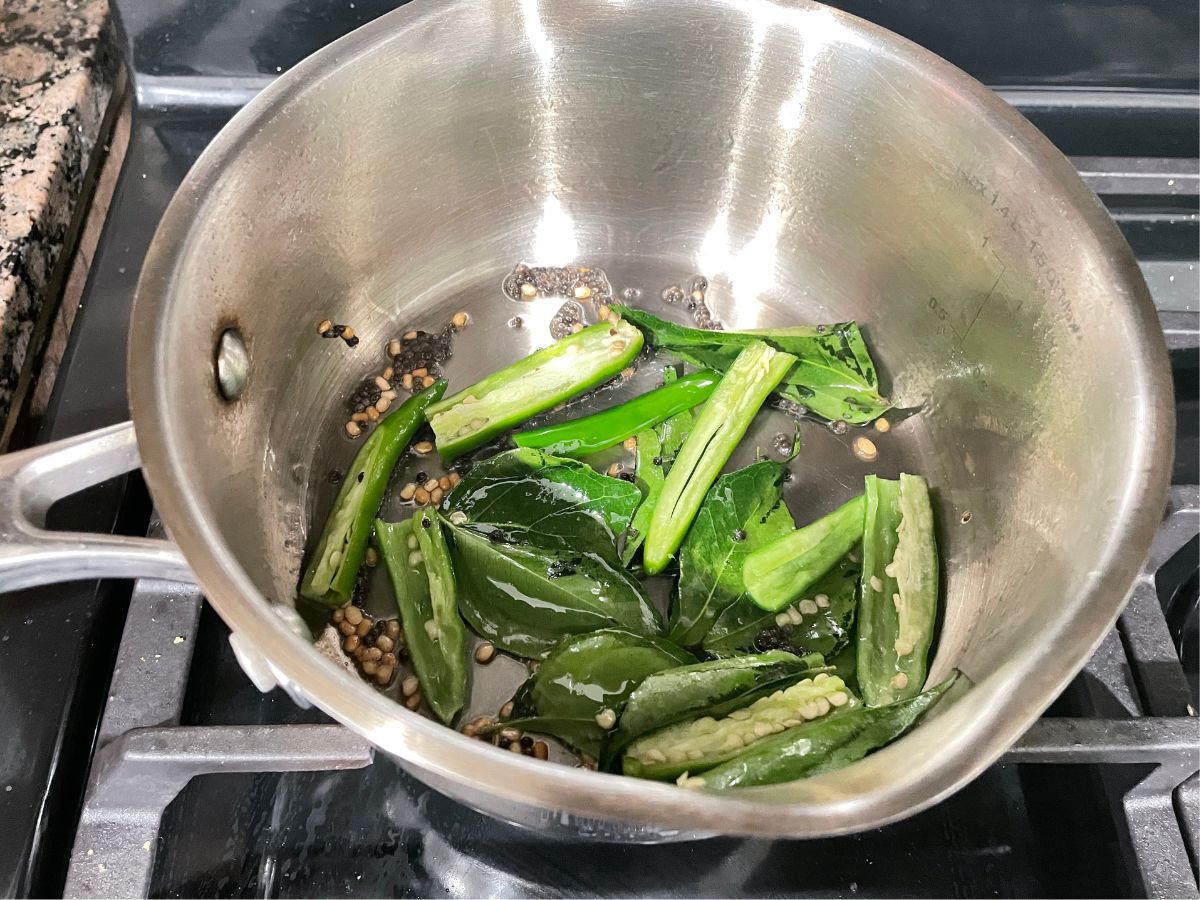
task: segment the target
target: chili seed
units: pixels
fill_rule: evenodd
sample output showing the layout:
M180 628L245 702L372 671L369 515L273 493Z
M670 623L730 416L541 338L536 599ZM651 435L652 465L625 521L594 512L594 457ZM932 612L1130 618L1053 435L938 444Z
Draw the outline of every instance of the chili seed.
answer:
M410 372L403 375L401 383L405 390L411 391L413 386L413 378Z
M422 379L422 386L425 388L429 388L434 384L436 379L433 376L427 375Z
M636 451L637 445L636 437L628 437L623 443L624 449L630 452Z
M610 477L617 477L621 473L622 469L621 465L618 463L611 464L606 473Z
M494 658L496 650L494 645L490 642L483 642L477 646L474 652L474 659L481 664L487 664Z
M881 433L887 433L890 429L890 422L885 418L882 417L875 420L874 425L875 430Z
M413 369L411 374L415 377L414 378L427 376L428 370L423 367Z
M420 685L419 679L414 675L409 674L403 681L401 687L402 694L406 697L410 697L414 695L419 691Z
M394 339L389 340L385 349L386 355L393 358L401 353L401 345L399 340L392 338Z
M453 315L451 321L453 326L457 329L462 329L469 323L469 315L464 311L459 311Z
M538 296L538 289L532 284L527 282L522 284L520 288L521 296L526 299L532 299Z
M415 340L418 336L418 332L414 330L410 330L402 336L405 341Z
M356 438L360 436L362 432L360 425L352 420L346 422L344 427L348 436L352 438Z
M421 441L414 444L413 451L420 455L426 455L434 449L433 443L429 441Z
M329 319L325 319L320 322L317 327L318 334L324 335L332 329L333 325L332 321Z
M346 325L341 332L341 337L348 342L356 339L356 335L352 327Z

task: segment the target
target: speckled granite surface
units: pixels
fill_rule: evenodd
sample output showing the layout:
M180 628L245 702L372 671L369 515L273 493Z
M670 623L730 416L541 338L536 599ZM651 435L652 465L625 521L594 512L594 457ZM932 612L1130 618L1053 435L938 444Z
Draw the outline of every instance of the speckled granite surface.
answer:
M48 303L56 303L63 278L63 262L80 209L87 204L86 178L118 75L116 44L107 0L0 0L0 199L0 421L6 419L22 372L30 363L31 340Z

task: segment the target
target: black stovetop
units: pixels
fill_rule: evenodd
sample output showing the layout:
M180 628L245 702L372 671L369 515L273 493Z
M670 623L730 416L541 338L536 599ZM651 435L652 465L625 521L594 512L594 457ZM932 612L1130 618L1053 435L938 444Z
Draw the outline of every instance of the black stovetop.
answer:
M155 896L483 895L1124 895L1139 889L1122 860L1115 828L1092 766L998 765L952 799L910 820L866 835L810 842L722 839L656 848L555 842L496 822L441 798L380 757L367 769L352 772L214 776L196 780L167 811L152 887ZM40 440L63 437L126 418L125 337L136 274L160 213L188 168L225 121L266 81L322 45L396 5L375 0L118 0L137 97L130 147ZM1190 172L1200 151L1195 112L1197 40L1194 4L1183 0L1152 2L977 0L956 4L952 15L935 0L859 0L837 4L919 41L1005 93L1070 156L1172 158ZM128 583L108 582L30 590L0 601L0 715L6 738L0 758L0 893L5 896L61 892L80 799L129 593ZM1143 262L1162 309L1196 309L1197 197L1147 198L1116 192L1104 197ZM278 692L261 696L232 660L221 622L206 609L201 631L183 721L192 724L321 721L320 714L300 710ZM54 508L52 525L144 533L150 506L138 475L117 479ZM1196 484L1196 352L1173 353L1181 426L1176 481ZM1069 690L1055 709L1069 715L1082 700Z

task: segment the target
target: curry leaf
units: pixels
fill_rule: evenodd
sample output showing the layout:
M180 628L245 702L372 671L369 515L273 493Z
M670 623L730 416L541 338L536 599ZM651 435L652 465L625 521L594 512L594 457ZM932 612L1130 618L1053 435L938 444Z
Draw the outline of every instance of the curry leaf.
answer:
M761 461L743 469L721 476L709 491L680 551L680 577L677 601L673 609L669 638L682 646L700 645L722 612L743 597L742 562L749 552L792 530L795 524L781 497L781 484L787 468L782 464L772 461Z
M858 325L854 322L735 332L701 330L666 321L643 311L618 305L613 308L640 329L653 346L669 350L693 365L725 372L743 348L753 340L762 340L798 359L775 392L828 419L860 424L871 421L889 408L890 404L879 392L878 375Z
M661 624L657 613L644 596L640 587L610 555L586 549L569 531L563 538L578 549L558 549L534 546L514 539L514 535L494 525L449 525L460 610L476 632L502 649L522 657L541 658L566 635L585 633L612 626L622 626L636 633L648 636L658 634Z
M635 485L600 474L582 462L550 455L536 449L520 448L499 454L475 465L448 496L444 511L458 521L497 526L521 542L548 549L565 550L577 548L616 559L616 536L625 532L642 497Z
M649 675L667 669L697 662L692 655L661 638L651 638L613 627L563 641L542 661L537 670L521 687L514 698L514 712L501 724L556 737L580 751L598 758L609 731L596 720L609 709L614 717L620 712L628 695Z
M744 652L779 647L799 653L816 652L830 660L849 643L855 620L857 601L856 595L861 566L854 554L849 554L808 590L809 596L793 606L795 612L787 624L780 624L780 617L788 617L790 612L776 613L764 611L745 597L728 607L714 623L703 643L704 650L718 656L729 656ZM798 625L793 621L798 617L802 619Z

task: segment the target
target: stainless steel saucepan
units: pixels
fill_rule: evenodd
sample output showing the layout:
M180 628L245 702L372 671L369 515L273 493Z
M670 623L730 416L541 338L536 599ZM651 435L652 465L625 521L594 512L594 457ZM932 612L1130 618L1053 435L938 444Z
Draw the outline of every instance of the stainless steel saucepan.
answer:
M131 425L5 458L2 587L104 575L197 578L264 686L279 682L374 742L419 778L468 804L506 818L641 840L702 832L813 836L860 830L914 813L960 788L1008 748L1079 670L1120 611L1163 509L1173 437L1167 359L1152 306L1128 245L1066 159L1004 102L943 60L873 25L805 0L418 0L324 49L279 79L233 119L197 162L165 214L140 277L130 338ZM814 425L796 462L787 501L802 522L860 490L863 472L919 471L936 487L945 570L945 611L932 679L958 666L971 682L909 736L839 773L722 797L541 762L492 748L406 710L318 652L291 612L304 541L328 503L327 473L350 460L343 401L361 377L383 366L382 344L408 327L435 327L463 308L474 321L460 336L447 374L458 388L546 343L553 300L517 304L500 293L501 278L517 262L597 265L659 314L661 288L698 273L709 277L712 311L730 328L858 319L863 325L894 400L919 411L876 439L878 461L857 462L844 436ZM139 462L175 544L39 531L36 525L52 498ZM499 666L477 671L474 707L494 709L519 676ZM356 350L315 335L320 319L351 323L363 340Z

